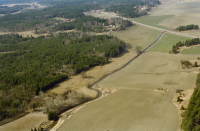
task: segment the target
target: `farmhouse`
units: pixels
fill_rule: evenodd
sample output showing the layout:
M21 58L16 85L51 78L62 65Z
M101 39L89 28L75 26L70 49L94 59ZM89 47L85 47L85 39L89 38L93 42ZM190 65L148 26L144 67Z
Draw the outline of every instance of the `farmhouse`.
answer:
M65 22L71 21L71 19L65 19Z

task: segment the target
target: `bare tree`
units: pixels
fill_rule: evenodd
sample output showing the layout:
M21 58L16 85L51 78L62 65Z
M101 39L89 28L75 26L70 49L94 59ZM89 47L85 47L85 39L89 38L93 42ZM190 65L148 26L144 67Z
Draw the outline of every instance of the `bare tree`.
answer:
M54 105L59 106L64 104L64 98L60 95L59 94L56 98L55 100L54 98Z
M46 97L46 103L45 101L47 108L51 108L54 104L53 99L52 97Z

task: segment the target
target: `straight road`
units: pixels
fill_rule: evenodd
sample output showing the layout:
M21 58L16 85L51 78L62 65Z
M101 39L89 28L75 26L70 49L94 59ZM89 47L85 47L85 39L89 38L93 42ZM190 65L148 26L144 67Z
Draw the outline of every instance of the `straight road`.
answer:
M156 29L157 30L166 32L171 33L177 35L188 37L194 38L198 38L199 37L184 34L182 34L178 32L171 31L159 28L144 24L134 21L131 20L132 23L144 26L149 28ZM127 18L122 17L106 12L100 12L103 13L108 14L114 17L116 17L121 18L125 20L130 20Z

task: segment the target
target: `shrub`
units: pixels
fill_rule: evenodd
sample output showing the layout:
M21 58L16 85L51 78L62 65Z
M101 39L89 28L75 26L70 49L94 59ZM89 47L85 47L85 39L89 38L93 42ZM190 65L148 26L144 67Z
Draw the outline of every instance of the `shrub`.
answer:
M51 111L50 111L48 115L48 120L56 120L57 118L57 114L55 112Z
M182 104L181 109L181 110L185 110L184 106Z
M177 102L181 102L181 100L179 96L178 95Z
M196 67L198 67L198 65L197 61L196 61L193 66Z

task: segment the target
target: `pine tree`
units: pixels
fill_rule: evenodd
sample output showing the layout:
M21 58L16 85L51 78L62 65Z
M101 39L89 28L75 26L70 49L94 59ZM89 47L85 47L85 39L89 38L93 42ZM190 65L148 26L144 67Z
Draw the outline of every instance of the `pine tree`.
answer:
M194 67L198 67L198 65L197 60L194 64Z

